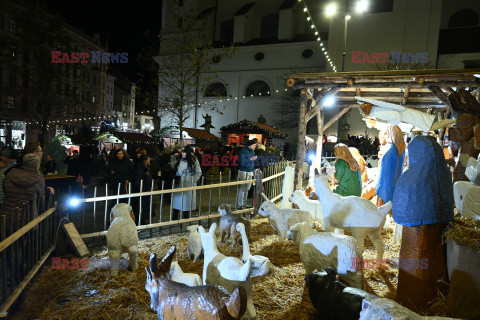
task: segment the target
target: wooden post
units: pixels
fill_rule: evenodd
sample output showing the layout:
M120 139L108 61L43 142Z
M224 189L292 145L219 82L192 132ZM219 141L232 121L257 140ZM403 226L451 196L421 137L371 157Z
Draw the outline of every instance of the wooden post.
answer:
M260 207L261 202L262 182L262 172L259 170L256 177L255 191L254 200L254 216L257 215Z
M321 172L321 159L322 155L323 137L323 130L324 116L324 112L323 107L317 114L317 125L318 135L316 147L316 154L315 161L314 163L316 168Z
M307 111L307 102L306 91L302 89L300 99L300 105L298 126L297 149L296 161L295 172L295 190L302 189L303 171L303 165L305 156L306 148L305 142L306 136L306 120L305 115Z

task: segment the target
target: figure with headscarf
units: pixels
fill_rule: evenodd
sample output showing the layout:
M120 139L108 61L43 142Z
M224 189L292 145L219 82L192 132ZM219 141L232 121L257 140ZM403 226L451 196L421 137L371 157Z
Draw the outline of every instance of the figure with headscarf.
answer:
M406 147L401 130L397 125L389 125L386 131L386 136L387 146L386 151L381 160L379 167L379 173L376 190L377 197L377 205L380 206L392 200L396 182L402 173Z
M408 144L408 166L404 173L399 177L394 192L392 214L396 223L403 225L402 239L400 253L398 286L396 301L417 312L424 312L428 302L432 301L436 298L442 282L447 279L446 266L446 249L442 239L442 235L448 222L453 220L454 216L453 207L453 195L452 176L447 166L442 148L432 136L417 136Z
M349 150L354 158L357 162L360 167L361 177L361 179L363 183L367 183L368 181L368 177L366 167L367 163L360 153L358 149L354 147L349 147Z
M332 191L342 196L361 196L362 189L362 185L360 171L360 167L350 152L348 148L345 144L340 143L334 146L334 151L336 159L335 166L335 179L339 181L338 186Z

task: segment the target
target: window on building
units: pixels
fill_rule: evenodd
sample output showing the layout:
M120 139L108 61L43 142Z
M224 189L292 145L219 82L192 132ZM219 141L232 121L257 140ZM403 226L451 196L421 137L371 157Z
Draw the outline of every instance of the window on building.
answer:
M231 42L233 42L234 28L234 20L232 19L233 20L228 20L221 23L220 41Z
M10 31L12 34L16 34L16 20L12 19L10 21Z
M245 97L258 97L271 96L271 92L269 87L267 83L263 81L259 80L258 80L249 84L246 89L245 93Z
M178 6L183 6L183 2L185 1L181 0L178 0Z
M478 26L479 20L478 14L474 11L470 9L463 9L454 13L450 18L448 22L448 28L456 28L465 27Z
M227 89L225 85L223 83L219 82L214 82L216 83L209 84L205 91L204 97L226 97L228 93L227 94Z
M388 12L392 12L393 10L394 0L370 0L367 11L367 13L375 13ZM355 3L351 3L351 5L355 6Z
M14 109L15 107L15 98L12 96L8 96L7 103L8 110L9 109Z
M0 30L3 30L3 15L0 14Z
M279 16L278 14L270 14L263 17L262 16L261 23L261 37L264 38L278 38Z
M302 56L305 58L309 58L313 56L313 50L309 49L305 49L304 51L303 49Z

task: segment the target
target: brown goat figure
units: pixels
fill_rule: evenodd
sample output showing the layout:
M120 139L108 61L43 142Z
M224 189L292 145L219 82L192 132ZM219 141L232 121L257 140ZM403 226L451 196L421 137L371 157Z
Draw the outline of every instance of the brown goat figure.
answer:
M231 250L234 250L234 248L237 243L238 239L241 239L240 234L236 229L236 226L239 222L244 224L248 240L250 241L251 226L249 220L243 217L232 212L230 205L226 204L219 205L218 212L223 216L220 218L219 227L221 236L221 240L222 244L230 235L232 240L231 246Z
M191 287L171 280L169 275L170 267L176 250L176 246L172 246L157 268L156 258L156 254L152 253L150 257L150 266L146 268L147 280L145 287L151 298L151 308L158 313L158 319L167 320L192 320L190 319L203 320L209 319L218 320L227 320L240 319L246 310L247 300L247 295L244 287L237 287L231 295L223 287L216 285L208 285Z

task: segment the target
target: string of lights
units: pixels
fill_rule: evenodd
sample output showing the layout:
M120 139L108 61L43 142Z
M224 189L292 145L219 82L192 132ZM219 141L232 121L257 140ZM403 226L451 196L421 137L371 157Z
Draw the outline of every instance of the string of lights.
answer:
M307 17L306 19L310 24L310 28L314 30L314 33L316 37L317 42L319 42L319 45L321 49L324 54L327 61L330 65L334 72L337 72L337 69L328 53L328 51L325 47L324 43L321 38L318 30L315 24L308 8L305 0L299 0L297 1L302 3L304 7L303 11L304 11Z

